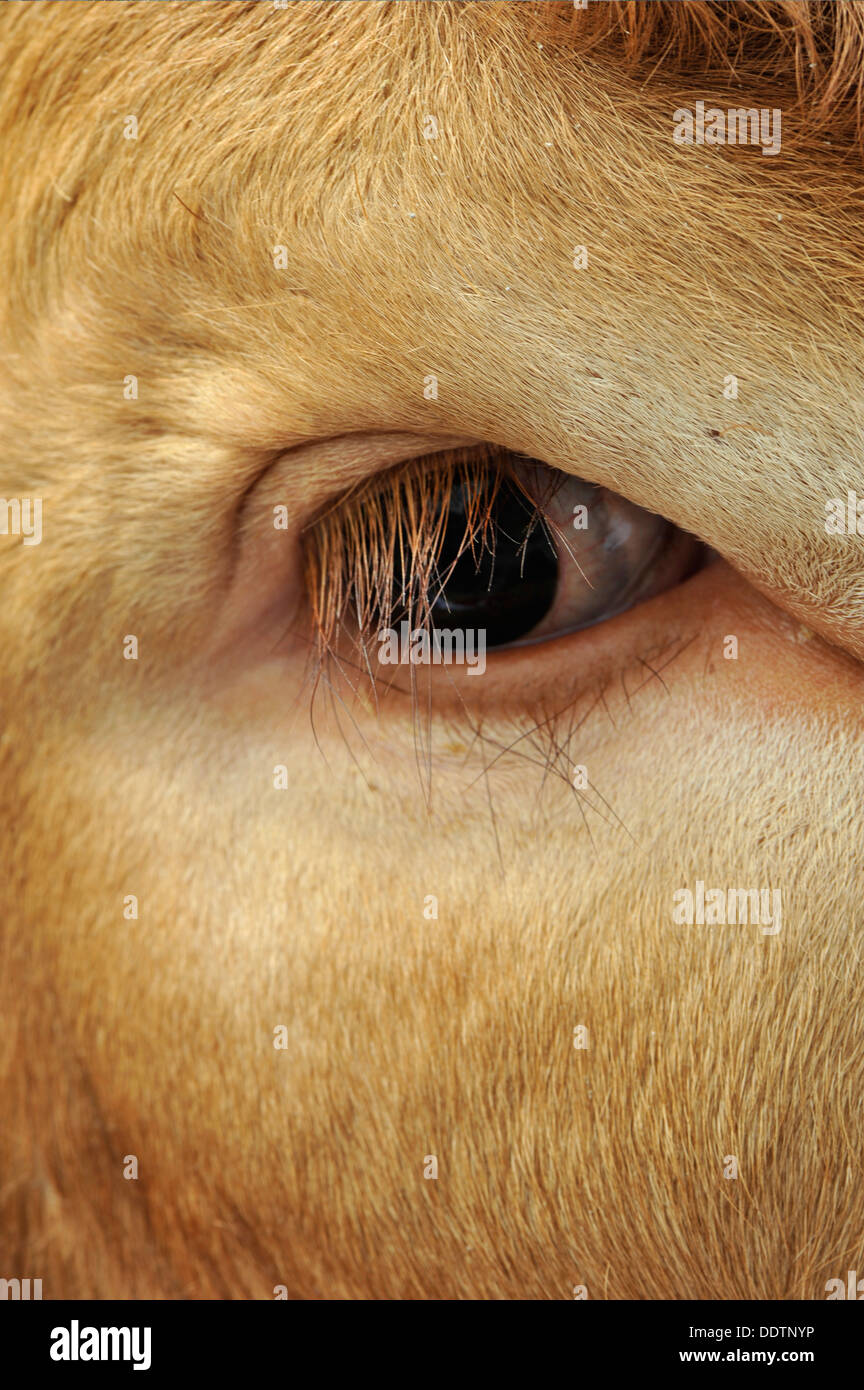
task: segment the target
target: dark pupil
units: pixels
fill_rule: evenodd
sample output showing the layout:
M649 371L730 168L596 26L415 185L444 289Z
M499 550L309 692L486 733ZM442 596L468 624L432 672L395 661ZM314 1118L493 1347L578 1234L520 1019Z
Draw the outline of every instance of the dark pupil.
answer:
M466 537L466 502L462 483L453 487L443 545L438 563L440 576L450 575L431 609L432 628L485 629L487 648L508 644L528 635L552 607L558 580L558 562L554 547L530 503L512 484L503 481L490 508L488 544L482 545L479 539L456 559Z

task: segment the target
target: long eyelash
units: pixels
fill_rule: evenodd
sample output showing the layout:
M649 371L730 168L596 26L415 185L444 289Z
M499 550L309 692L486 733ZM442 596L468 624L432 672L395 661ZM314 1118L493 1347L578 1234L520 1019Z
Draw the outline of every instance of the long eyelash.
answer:
M486 445L442 452L409 462L363 483L314 519L304 534L305 577L320 662L334 653L339 636L351 624L353 641L361 655L376 628L389 627L398 611L415 627L427 627L431 609L451 571L438 569L454 487L461 483L466 504L466 523L457 554L470 551L478 567L484 552L495 553L494 503L505 482L517 488L526 499L526 530L523 546L537 523L549 529L544 512L557 486L566 480L553 474L539 487L529 487L516 465L516 456L495 446Z

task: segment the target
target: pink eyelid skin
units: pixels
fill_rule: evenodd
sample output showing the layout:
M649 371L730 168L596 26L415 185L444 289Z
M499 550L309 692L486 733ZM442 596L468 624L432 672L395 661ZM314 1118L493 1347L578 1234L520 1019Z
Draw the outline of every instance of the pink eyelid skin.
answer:
M301 444L274 458L246 491L235 539L236 561L230 584L207 641L205 660L211 679L220 684L239 664L303 659L309 652L309 634L305 634L306 598L301 559L301 531L331 498L337 502L350 488L373 474L420 457L458 447L470 447L482 441L461 436L426 436L393 432L374 436L353 434ZM660 581L638 600L625 596L618 607L575 625L557 622L558 599L541 629L519 643L489 650L489 658L500 661L503 655L541 646L599 626L660 589ZM288 519L287 530L274 526L274 508L284 509ZM568 584L583 583L576 565L570 565ZM676 582L674 577L664 583L665 588Z

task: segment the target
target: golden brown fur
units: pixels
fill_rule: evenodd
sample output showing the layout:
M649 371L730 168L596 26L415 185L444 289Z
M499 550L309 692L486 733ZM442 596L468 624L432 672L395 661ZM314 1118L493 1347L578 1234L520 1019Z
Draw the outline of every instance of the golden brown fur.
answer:
M638 7L441 4L10 4L0 16L5 71L0 102L2 495L44 497L42 545L1 537L3 1110L0 1140L0 1274L43 1278L46 1297L290 1297L567 1298L582 1284L591 1298L815 1298L864 1258L859 880L864 616L860 541L824 533L824 501L860 484L864 263L859 154L862 8L785 5ZM407 694L318 688L312 721L300 532L320 508L371 473L437 449L488 439L604 485L703 537L724 561L604 627L491 660L483 681L461 677ZM784 105L784 152L681 150L671 142L671 111L700 97L734 105ZM673 925L672 892L697 880L783 889L783 930ZM282 537L267 522L280 502L296 520ZM589 767L590 791L573 795L571 764ZM139 661L122 660L124 635L139 636ZM722 398L725 374L740 377L740 399ZM590 270L573 270L575 244L589 247ZM739 637L739 660L723 660L725 635Z

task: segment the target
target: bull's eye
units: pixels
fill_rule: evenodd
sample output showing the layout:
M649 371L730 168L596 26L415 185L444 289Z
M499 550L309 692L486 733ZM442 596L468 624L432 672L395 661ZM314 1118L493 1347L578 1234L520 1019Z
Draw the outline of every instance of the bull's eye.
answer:
M380 630L407 619L411 628L483 631L487 649L535 643L590 627L674 586L698 568L706 552L698 541L662 518L601 487L499 447L481 446L419 458L375 478L324 512L308 533L307 558L309 587L319 638L330 648L338 630L351 625L362 647Z

